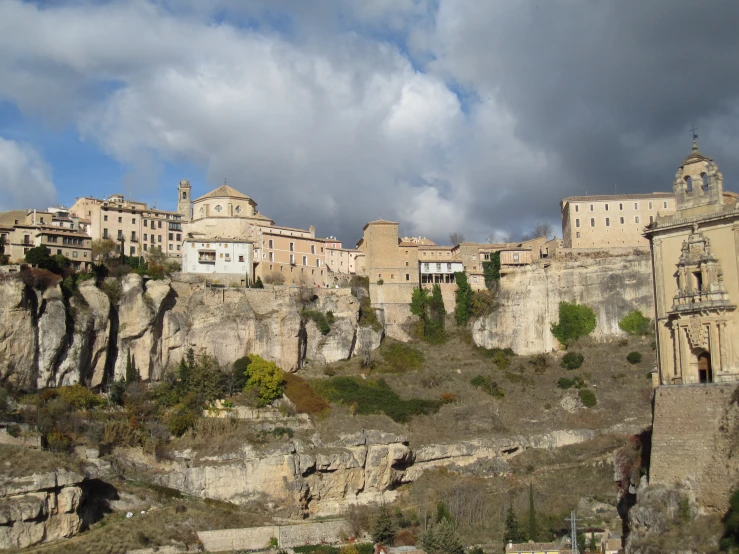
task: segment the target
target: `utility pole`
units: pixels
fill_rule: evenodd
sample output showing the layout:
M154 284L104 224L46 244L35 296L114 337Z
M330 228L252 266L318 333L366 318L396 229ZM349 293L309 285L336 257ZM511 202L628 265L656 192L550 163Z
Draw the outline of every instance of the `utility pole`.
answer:
M572 554L579 554L579 551L577 541L577 534L576 511L572 509L570 518L565 518L565 521L571 521L571 540L572 546L571 550Z

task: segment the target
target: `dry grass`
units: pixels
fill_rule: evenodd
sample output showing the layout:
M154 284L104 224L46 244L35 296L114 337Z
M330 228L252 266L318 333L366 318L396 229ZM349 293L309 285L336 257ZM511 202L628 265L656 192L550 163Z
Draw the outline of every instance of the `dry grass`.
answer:
M568 371L560 366L560 357L548 354L546 369L537 363L536 357L513 357L507 370L499 370L492 358L469 343L469 337L463 332L455 332L444 345L412 344L421 353L424 359L421 370L391 374L382 372L384 346L372 355L376 359L375 370L362 369L356 359L331 364L337 376L359 376L368 372L367 377L382 377L402 399L419 398L437 401L442 393L455 394L457 400L442 407L437 414L413 417L407 424L399 426L386 417L356 415L349 418L347 412L334 407L324 419L317 422L320 431L330 436L356 429L376 428L408 434L413 444L453 441L477 438L481 436L504 437L513 434L538 434L561 429L600 429L626 422L638 427L650 423L652 387L646 373L654 366L655 357L650 338L631 338L623 345L616 342L602 344L585 339L572 347L586 357L581 368ZM568 413L560 404L564 397L578 393L559 390L555 384L560 377L581 376L597 398L597 406ZM469 383L478 374L497 383L505 393L504 398L497 400ZM632 367L626 360L626 355L633 350L641 351L644 361ZM308 379L325 379L321 367L313 367L302 373Z
M79 464L71 455L38 450L31 450L20 447L0 445L0 476L7 478L11 478L27 476L37 473L51 472L60 469L66 469L72 471L81 472Z
M321 414L329 409L329 404L313 390L309 382L301 377L291 373L285 373L284 378L285 383L284 392L287 397L292 401L299 413L304 413L314 415Z

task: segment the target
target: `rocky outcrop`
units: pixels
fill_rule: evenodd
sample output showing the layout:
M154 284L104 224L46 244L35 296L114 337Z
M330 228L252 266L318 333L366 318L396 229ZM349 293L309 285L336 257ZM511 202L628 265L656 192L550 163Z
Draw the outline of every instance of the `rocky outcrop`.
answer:
M591 306L596 313L597 325L592 337L600 340L622 335L617 323L630 311L638 309L648 317L653 313L653 296L650 258L648 254L627 256L596 258L581 257L575 260L553 260L508 271L500 279L497 301L499 305L493 314L473 321L472 333L475 344L488 348L511 348L518 354L527 355L551 351L559 347L550 330L551 323L558 321L558 306L561 301L574 302Z
M36 296L21 280L6 278L0 282L0 374L2 378L23 386L31 386L35 385L36 373L37 332L36 319L37 301Z
M80 383L97 387L107 379L120 379L125 373L129 353L142 379L159 380L167 368L177 364L190 348L213 355L224 367L239 358L254 353L276 362L286 371L294 371L311 361L322 364L343 360L356 354L360 346L367 344L370 349L378 348L383 336L382 331L358 327L359 302L348 289L319 289L307 292L299 288L275 287L260 290L236 288L209 288L200 283L164 280L145 280L137 274L128 274L119 281L109 278L103 286L115 301L91 281L80 282L78 292L65 299L59 286L53 286L41 294L26 287L20 279L8 278L0 284L0 378L22 381L24 386L49 387ZM305 309L322 313L333 312L334 318L330 332L323 336L314 322L300 314Z
M38 474L23 478L0 477L0 549L24 548L45 542L49 542L74 535L79 531L82 521L78 513L83 494L80 485L84 479L82 475L64 470Z
M426 470L442 466L466 467L481 463L494 464L506 471L505 461L529 448L556 448L593 439L596 433L588 430L560 431L527 437L521 436L503 439L483 439L451 444L427 445L413 449L405 436L373 430L342 436L337 442L323 443L317 434L308 442L292 440L264 452L247 445L236 453L200 459L192 450L176 453L174 463L163 463L121 450L115 455L119 459L134 464L138 470L147 469L158 483L194 495L242 504L257 501L291 507L295 515L331 515L343 513L348 505L392 501L399 486L417 480Z

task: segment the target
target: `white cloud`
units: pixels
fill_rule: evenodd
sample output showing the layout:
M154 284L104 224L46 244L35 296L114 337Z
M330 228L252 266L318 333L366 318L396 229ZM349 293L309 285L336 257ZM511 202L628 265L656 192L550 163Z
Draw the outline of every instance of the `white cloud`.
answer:
M0 137L0 211L21 207L34 208L46 208L56 203L56 191L52 181L50 170L40 155L30 146Z

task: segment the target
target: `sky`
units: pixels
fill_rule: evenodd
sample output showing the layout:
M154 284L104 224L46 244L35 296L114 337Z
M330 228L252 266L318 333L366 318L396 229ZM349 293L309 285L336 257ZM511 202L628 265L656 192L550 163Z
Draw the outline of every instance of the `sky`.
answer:
M176 183L189 179L196 197L225 182L256 200L260 211L281 225L305 228L314 223L320 236L339 236L347 246L359 240L364 223L379 218L399 221L402 235L424 236L445 244L451 231L476 241L520 237L540 221L549 221L560 235L559 201L571 195L670 191L678 163L691 151L690 126L697 126L701 151L716 160L730 191L739 172L739 39L739 3L733 0L600 0L129 0L0 0L0 210L72 204L77 196L105 197L117 192L165 209L176 209Z

